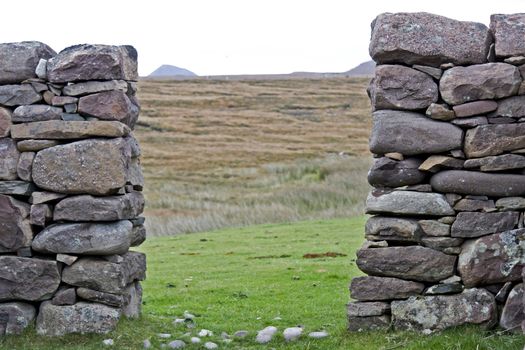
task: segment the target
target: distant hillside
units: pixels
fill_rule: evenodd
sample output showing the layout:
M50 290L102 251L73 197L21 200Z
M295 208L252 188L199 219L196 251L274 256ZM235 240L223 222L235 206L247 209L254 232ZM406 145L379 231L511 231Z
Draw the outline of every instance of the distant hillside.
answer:
M376 65L374 61L371 60L360 64L354 68L342 74L348 76L358 77L356 76L364 77L371 77L374 75L375 67Z
M149 77L171 77L176 76L193 77L197 77L197 75L189 70L171 65L162 65L150 74Z

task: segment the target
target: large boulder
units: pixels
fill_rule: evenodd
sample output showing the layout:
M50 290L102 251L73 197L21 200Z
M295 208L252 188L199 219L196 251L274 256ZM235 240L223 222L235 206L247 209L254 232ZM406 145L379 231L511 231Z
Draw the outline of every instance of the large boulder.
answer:
M368 240L404 241L410 241L415 242L419 241L422 231L417 220L394 217L373 216L368 219L365 226L365 235Z
M373 191L368 196L366 202L366 212L369 214L384 214L415 215L441 216L454 215L455 212L447 201L444 195L437 193L430 193L407 191L395 191L387 193L383 193L380 191Z
M398 299L405 299L411 296L418 295L422 293L425 287L424 283L403 280L403 279L387 277L365 276L353 278L350 285L351 298L362 301L372 301Z
M135 81L138 79L137 66L137 51L131 46L86 45L78 45L69 47L63 50L57 55L48 61L47 68L47 74L49 82L59 83L94 80L131 80Z
M454 193L472 195L476 195L502 197L518 196L525 195L525 175L514 174L486 173L473 171L453 170L448 170L437 173L429 180L434 191L445 193Z
M12 197L6 195L0 194L0 253L15 252L21 248L30 246L33 235L31 227L28 220L30 209L29 205Z
M437 85L429 75L414 69L399 65L381 65L376 67L374 77L370 84L369 90L372 106L375 110L384 109L400 109L417 110L426 108L438 100L438 89Z
M29 84L22 84L20 85L0 85L0 105L8 106L29 105L37 102L41 100L42 96L34 90L34 88Z
M129 127L117 121L68 121L50 120L52 121L35 122L22 124L18 124L11 126L11 138L18 139L80 139L92 137L108 137L113 138L127 136L130 131Z
M368 181L372 186L379 187L397 187L418 184L425 180L426 174L418 169L422 162L422 160L415 158L409 158L399 161L391 159L387 157L382 157L374 160L374 162L368 173Z
M134 105L128 96L123 91L107 91L81 97L79 100L78 107L78 111L82 116L94 117L103 120L114 120L119 121L133 128L139 112L138 106Z
M520 212L508 211L506 212L493 212L489 213L475 212L462 212L458 214L451 228L451 237L471 238L483 236L489 234L511 230L517 226Z
M502 312L499 323L500 327L506 330L517 332L521 332L521 323L525 321L524 296L524 284L520 283L515 286L511 291L508 296L504 306Z
M0 180L17 180L17 167L20 155L15 142L10 138L2 138L0 141Z
M40 59L48 59L56 54L48 45L35 41L25 41L27 42L4 43L0 45L0 62L2 62L0 69L0 84L4 84L19 83L27 79L36 78L35 70L38 64Z
M475 158L501 154L507 151L511 151L525 148L525 123L518 123L516 124L502 124L482 125L467 131L465 137L465 143L464 147L465 155L469 158Z
M0 336L17 334L21 334L26 328L32 324L36 316L36 311L34 306L30 304L19 302L11 302L7 303L0 303Z
M59 286L60 280L60 275L58 269L57 261L11 256L0 256L0 266L3 266L0 270L0 301L19 300L36 301L45 300L51 298Z
M471 22L463 22L432 14L421 12L417 13L382 13L372 23L372 34L369 49L370 56L378 63L403 63L408 65L419 64L437 67L444 63L453 63L457 65L477 64L486 62L488 53L492 38L488 28L483 24Z
M114 193L126 184L128 173L128 166L130 159L130 150L128 144L121 138L114 139L90 139L57 146L45 149L37 153L33 163L33 180L40 188L55 192L71 194L80 194L85 193L95 195L106 195Z
M490 27L495 39L495 53L497 57L525 56L525 43L523 39L525 36L525 13L519 13L517 14L492 14L490 20Z
M448 255L433 249L419 246L399 246L397 247L374 248L360 249L357 253L357 258L356 263L360 270L368 274L375 276L394 277L423 282L437 282L453 275L455 270L456 256Z
M462 148L463 132L460 128L449 123L432 120L419 113L388 110L381 110L373 113L373 125L369 143L371 152L378 154L383 154L393 152L398 152L406 155L429 154L439 153Z
M399 330L442 330L447 328L470 324L482 325L488 328L494 325L497 320L497 307L493 295L484 289L466 289L461 294L428 296L422 297L410 297L409 299L401 301L393 301L391 305L391 310L394 327Z
M101 304L94 303L80 302L73 305L57 306L48 301L41 304L36 323L36 330L39 335L54 336L61 336L72 333L78 333L82 334L89 333L107 333L115 329L121 315L121 311L116 308Z
M512 65L504 63L489 63L485 64L463 67L454 67L446 71L443 75L440 81L440 89L441 95L444 101L451 105L457 105L478 100L497 99L517 94L520 85L522 80L518 68Z

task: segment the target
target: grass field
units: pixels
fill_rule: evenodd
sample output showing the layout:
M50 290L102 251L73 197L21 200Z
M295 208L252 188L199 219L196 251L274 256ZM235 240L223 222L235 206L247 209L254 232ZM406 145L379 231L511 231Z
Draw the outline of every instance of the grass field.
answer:
M0 338L0 349L62 350L71 349L95 350L103 348L102 339L114 339L114 349L141 349L143 340L150 339L155 350L174 339L189 341L188 331L193 336L202 328L212 330L215 335L207 339L219 344L221 349L294 349L351 350L398 349L513 350L522 349L525 341L522 335L505 335L469 327L452 330L429 336L406 332L346 333L345 305L349 300L347 286L351 277L360 274L354 263L355 252L362 242L364 218L301 222L292 224L268 225L168 237L151 238L140 249L148 254L148 278L143 284L145 293L142 319L135 321L122 321L116 331L106 335L74 335L58 338L37 337L31 329L21 337ZM286 344L281 334L284 328L303 324L306 333L317 330L325 330L331 334L327 339L313 340L303 337L297 342ZM257 345L254 341L256 331L272 324L281 331L269 345ZM246 339L226 344L221 342L220 332L232 333L242 329L252 332ZM174 319L181 316L186 310L196 315L196 328L190 329L183 325L173 325ZM348 255L332 258L305 259L304 254L334 252ZM170 333L171 339L160 339L157 333ZM187 349L202 349L202 345L187 345Z

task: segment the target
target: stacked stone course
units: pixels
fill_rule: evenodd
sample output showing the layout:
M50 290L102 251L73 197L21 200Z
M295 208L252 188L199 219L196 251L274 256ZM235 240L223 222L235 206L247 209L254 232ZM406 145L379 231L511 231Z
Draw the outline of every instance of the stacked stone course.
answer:
M525 262L525 14L491 15L490 28L478 23L458 21L426 13L386 13L378 16L372 24L370 54L377 64L375 75L368 90L372 105L373 127L370 138L370 149L375 158L367 178L374 188L367 198L366 210L371 216L365 226L366 242L357 253L357 265L367 276L353 278L350 287L351 296L355 301L348 305L349 331L387 328L434 331L465 324L474 324L486 327L499 326L508 331L520 331L525 324L523 276L522 272Z
M104 333L113 330L121 316L139 317L142 291L139 281L145 278L146 263L144 254L128 250L146 240L144 218L140 216L144 207L143 178L140 166L140 148L132 132L139 115L139 104L136 97L137 53L131 46L80 45L67 48L58 54L41 42L0 43L0 335L17 334L36 320L36 332L45 335L61 335L69 333Z

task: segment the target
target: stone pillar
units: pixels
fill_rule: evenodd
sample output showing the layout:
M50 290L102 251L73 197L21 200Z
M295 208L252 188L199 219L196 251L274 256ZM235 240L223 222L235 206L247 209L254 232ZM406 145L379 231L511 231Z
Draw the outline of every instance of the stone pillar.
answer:
M142 291L139 281L145 278L146 263L144 254L128 250L145 240L144 218L140 216L144 208L143 181L139 160L140 149L132 131L139 116L139 105L136 97L137 53L132 46L79 45L68 48L57 54L48 46L40 42L0 43L0 316L0 334L17 334L36 320L37 333L45 335L61 335L69 333L104 333L113 330L121 316L136 317L140 314Z
M377 64L375 75L369 86L373 123L369 147L375 159L367 178L374 188L367 198L366 212L371 215L365 226L366 243L357 253L357 265L367 276L353 278L350 286L351 296L355 301L348 305L349 331L389 328L433 331L464 324L475 324L489 328L497 324L507 330L519 330L524 317L522 271L525 261L525 231L524 227L525 191L525 15L492 15L490 29L481 23L462 22L426 13L386 13L378 16L372 24L370 54Z

